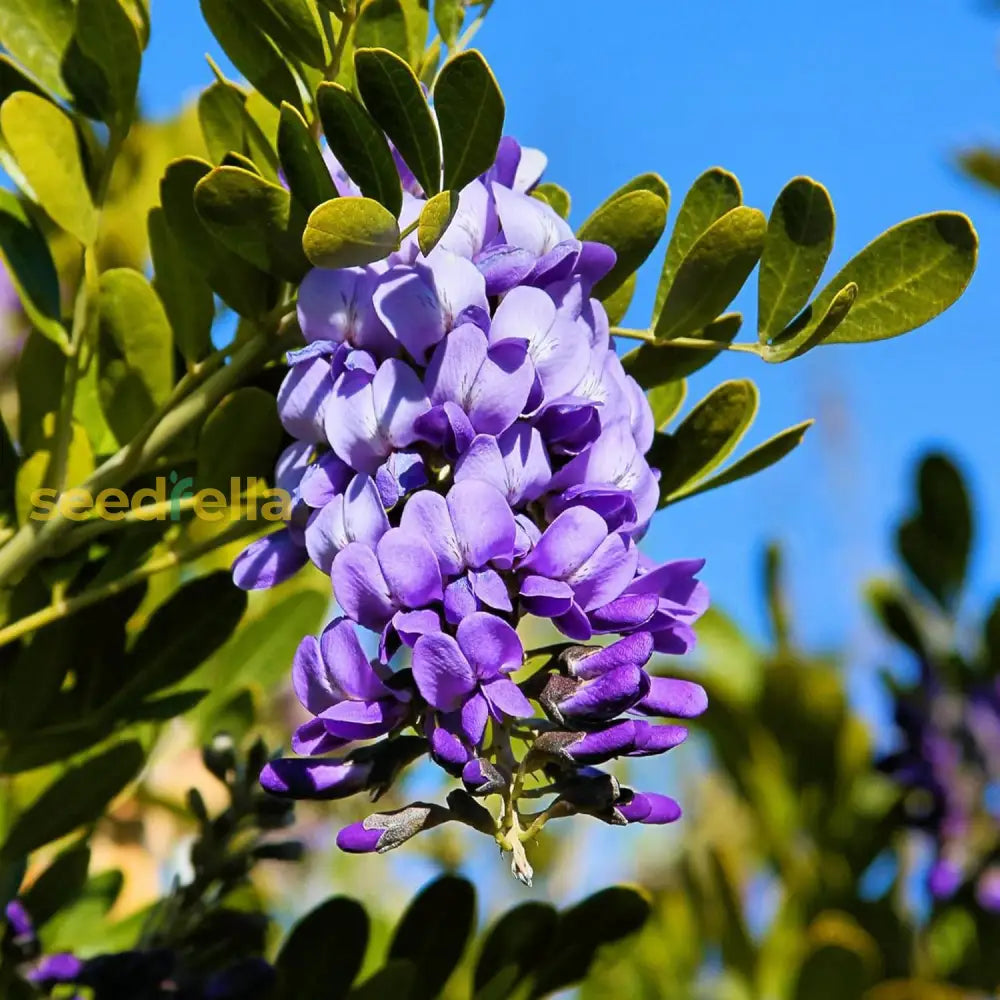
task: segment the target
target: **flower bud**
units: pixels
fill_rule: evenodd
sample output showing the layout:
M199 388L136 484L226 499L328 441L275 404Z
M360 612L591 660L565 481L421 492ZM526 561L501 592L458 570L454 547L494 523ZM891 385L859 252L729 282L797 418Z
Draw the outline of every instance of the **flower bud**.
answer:
M336 841L338 848L349 853L383 853L398 847L417 834L453 818L448 810L436 805L424 803L415 803L390 813L373 813L361 821L350 825L339 832Z
M538 700L548 716L561 724L587 724L612 719L638 702L648 690L649 678L641 668L632 664L627 664L595 676L590 681L555 675L550 677Z
M560 657L567 673L581 679L591 679L627 665L642 667L647 663L653 651L653 640L650 634L645 632L639 632L602 647L574 646L565 650Z
M466 763L462 771L462 780L466 790L473 796L482 797L502 792L509 785L509 777L505 775L489 761L483 758L474 758Z
M629 823L638 823L660 825L676 821L681 815L681 808L675 800L667 796L656 793L637 793L625 788L621 800L615 804L615 811Z
M635 711L645 715L662 717L693 718L702 714L708 708L708 698L705 689L699 684L684 680L653 676L650 680L650 690L634 707Z

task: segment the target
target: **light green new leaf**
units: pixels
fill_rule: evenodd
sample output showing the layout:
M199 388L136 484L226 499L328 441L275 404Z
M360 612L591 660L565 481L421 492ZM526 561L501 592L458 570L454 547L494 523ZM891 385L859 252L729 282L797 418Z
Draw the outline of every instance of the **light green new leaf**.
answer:
M663 431L676 415L680 412L687 394L687 383L683 378L655 386L646 393L654 418L654 425L657 430Z
M58 275L46 240L13 193L0 190L0 257L15 288L28 318L39 331L60 345L67 344L66 333L60 319L61 309Z
M72 0L4 0L0 5L0 44L51 93L59 97L68 97L61 73L61 62L74 30L75 14Z
M197 363L211 351L211 332L215 310L212 290L200 271L193 266L175 239L168 225L162 208L156 207L150 211L148 218L148 234L154 270L153 285L163 304L173 332L174 342L188 363Z
M368 111L393 143L404 161L408 165L427 196L432 196L441 190L441 159L440 142L435 123L416 76L405 61L386 49L356 49L354 58L357 86Z
M234 89L229 84L215 81L201 93L198 100L198 117L206 147L213 163L220 164L229 151L242 152L246 149L244 117L242 111L242 95L233 94Z
M361 7L355 26L353 40L356 48L383 48L395 53L408 63L412 63L415 54L411 51L411 36L403 6L400 0L365 0Z
M123 131L131 121L134 112L142 53L142 48L135 24L118 0L78 0L76 26L74 39L82 54L96 65L106 86L107 103L101 118Z
M254 23L270 36L280 49L309 66L319 69L325 67L326 57L320 25L308 0L245 0L245 12Z
M109 425L121 443L131 439L159 406L169 397L173 386L173 336L165 310L154 289L139 272L124 268L105 271L100 277L98 300L99 328L98 359L99 382L102 408Z
M832 201L825 187L807 177L797 177L788 183L777 199L769 219L758 277L758 330L761 343L765 343L780 332L805 306L819 279L833 246L835 223Z
M281 108L277 145L280 163L289 187L296 201L308 212L338 195L329 170L304 119L291 105L284 103Z
M774 465L797 447L801 442L814 421L808 420L784 430L748 452L714 477L700 482L690 489L676 492L669 498L671 502L703 493L754 475Z
M815 325L806 322L802 325L793 324L772 341L770 345L763 348L762 357L769 362L782 362L801 355L824 342L848 316L857 299L859 290L857 285L851 282L839 291L831 301L825 313ZM806 312L802 317L809 317Z
M742 193L739 182L732 173L717 167L708 170L697 179L685 196L674 224L656 294L653 315L655 319L659 314L682 261L702 234L717 220L742 203Z
M273 105L278 106L286 100L298 109L302 108L301 96L293 74L277 47L247 16L242 4L236 0L200 0L201 10L206 22L235 67Z
M335 269L368 264L383 259L400 246L400 233L395 217L379 203L367 198L340 198L328 202L314 210L308 220L303 238L303 247L306 255L315 266Z
M194 189L198 182L213 169L209 163L194 157L186 157L170 163L161 182L160 190L165 219L176 242L190 261L204 276L214 291L241 316L256 318L270 311L276 303L277 283L268 274L253 266L219 242L202 221L194 206Z
M477 50L469 50L450 59L441 70L433 89L433 96L442 142L444 161L444 188L459 190L490 167L494 161L502 134L505 110L503 97L491 70L482 55Z
M231 478L237 478L243 486L252 476L261 479L271 477L282 439L282 428L275 409L273 396L258 387L244 387L227 396L208 418L198 442L196 482L199 488L217 488L229 498Z
M33 194L54 222L86 245L91 245L97 236L98 220L84 174L77 136L72 120L63 111L47 100L31 93L19 92L8 98L0 108L0 129Z
M465 18L465 7L464 0L434 0L433 14L436 28L447 49L454 49Z
M858 343L895 337L925 324L949 307L961 295L972 276L977 259L978 237L968 218L961 213L939 212L912 218L891 228L866 247L835 276L808 308L810 317L824 317L834 298L851 282L858 285L857 297L849 313L823 343Z
M644 388L649 389L663 383L685 378L717 358L721 351L708 348L700 350L672 345L669 340L656 343L647 343L630 352L622 360L625 370ZM734 340L742 325L742 315L738 313L727 313L706 326L697 333L698 339L707 340L721 344L729 344Z
M650 453L650 464L661 471L660 486L661 506L689 491L723 462L739 443L755 417L758 405L758 390L750 380L730 380L718 386L696 405L671 435L657 434Z
M340 84L326 83L320 86L317 93L317 102L324 133L331 150L349 175L358 185L363 195L382 203L395 217L399 214L402 204L402 194L399 176L388 144L382 131L362 105Z
M417 240L421 253L425 256L431 252L443 236L455 215L459 204L459 194L453 191L444 191L430 199L425 205L419 218L417 233Z
M424 61L425 49L427 49L430 24L430 0L402 0L402 4L409 38L410 64L416 71Z
M616 263L609 273L598 282L593 291L595 297L602 300L615 292L631 274L635 273L652 251L666 226L667 206L660 196L644 189L637 189L614 197L599 207L581 226L577 235L581 240L599 242L612 247L616 254Z
M194 190L195 207L204 224L222 243L260 269L292 282L299 282L310 267L302 251L302 236L305 226L305 213L284 188L238 167L223 166L215 169L199 181Z
M740 290L758 261L763 246L767 224L764 215L758 210L742 206L731 210L711 225L695 242L681 263L658 317L654 332L659 341L690 334L714 321Z
M624 318L631 304L637 284L637 274L632 273L620 287L602 302L608 317L609 325L614 326L620 324Z
M571 207L571 199L569 194L565 189L554 183L548 182L538 185L532 190L531 194L549 204L563 219L568 219Z

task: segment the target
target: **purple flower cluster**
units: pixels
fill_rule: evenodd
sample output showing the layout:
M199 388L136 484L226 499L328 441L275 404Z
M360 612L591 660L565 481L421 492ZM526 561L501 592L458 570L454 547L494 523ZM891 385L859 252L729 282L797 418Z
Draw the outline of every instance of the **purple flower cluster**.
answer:
M343 616L300 645L293 668L295 691L312 717L293 737L297 757L269 765L261 780L275 794L332 798L387 786L398 769L425 751L465 787L445 808L416 803L398 814L377 814L341 833L338 844L349 851L386 851L421 829L455 818L494 834L523 873L526 832L516 806L531 776L547 772L558 803L547 816L586 811L614 823L664 823L680 815L672 800L625 790L592 766L615 758L659 754L684 740L683 727L650 723L648 717L691 717L705 709L704 691L694 684L651 677L644 669L654 652L684 654L694 643L692 624L708 605L699 560L650 565L636 548L657 506L658 478L644 457L653 440L654 418L644 394L618 361L604 309L590 292L616 261L609 246L577 240L565 221L532 192L545 160L506 137L491 170L461 190L457 212L437 246L424 256L411 235L385 260L371 266L310 272L299 291L298 316L307 346L292 353L277 403L283 425L295 440L280 457L275 480L293 497L288 525L251 545L234 563L234 581L246 589L274 586L310 561L330 577ZM526 616L548 620L572 642L553 648L530 677L520 676L529 660L515 627ZM419 216L423 194L404 167L403 226ZM495 822L471 797L501 796L502 816ZM337 163L330 164L343 196L357 193ZM338 759L315 757L383 737ZM611 634L622 637L608 645L577 645ZM527 753L517 761L511 740L525 742ZM398 737L410 727L422 738Z

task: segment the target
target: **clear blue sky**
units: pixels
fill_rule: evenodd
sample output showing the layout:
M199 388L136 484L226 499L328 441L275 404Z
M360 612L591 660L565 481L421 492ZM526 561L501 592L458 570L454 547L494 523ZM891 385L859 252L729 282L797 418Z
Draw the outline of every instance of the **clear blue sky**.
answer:
M865 636L857 594L858 582L891 566L887 529L902 508L914 459L927 444L955 451L970 473L981 511L993 513L993 525L982 525L974 570L980 599L1000 580L1000 467L994 401L1000 360L1000 199L967 183L950 165L950 151L973 140L1000 137L999 22L976 0L949 3L849 0L836 6L762 0L758 3L565 0L498 0L476 42L494 67L507 99L508 130L526 144L542 146L551 158L548 177L572 191L574 224L620 183L645 170L659 171L672 188L675 208L695 176L716 163L738 174L748 203L768 211L785 180L804 172L828 185L838 212L837 240L828 275L882 230L906 217L939 208L970 213L983 240L980 269L963 301L928 328L882 344L822 349L786 366L772 367L740 355L727 356L693 379L689 402L726 377L752 376L761 388L761 411L748 445L809 416L820 418L803 447L778 467L752 480L681 504L662 515L646 546L658 557L707 555L706 576L718 602L754 631L760 628L756 575L761 545L770 537L786 542L802 637L814 643ZM202 54L219 50L199 19L197 0L154 0L154 36L144 69L143 96L151 114L166 114L212 79ZM648 318L659 260L647 263L628 322L641 326ZM753 296L745 304L753 336Z

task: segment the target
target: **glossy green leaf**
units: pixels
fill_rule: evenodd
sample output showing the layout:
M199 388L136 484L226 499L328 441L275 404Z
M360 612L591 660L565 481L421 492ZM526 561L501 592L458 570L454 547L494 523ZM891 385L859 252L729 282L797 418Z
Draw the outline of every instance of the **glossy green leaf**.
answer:
M196 481L199 488L213 487L222 490L227 499L232 491L232 479L238 479L240 489L245 488L249 478L270 479L282 442L282 429L275 409L273 396L258 387L244 387L230 394L209 416L201 433L198 444Z
M425 205L420 216L417 229L417 240L421 253L425 256L431 252L443 236L455 215L459 204L459 194L453 191L444 191L430 199Z
M597 209L581 226L577 235L581 240L600 242L612 247L618 259L611 271L596 284L593 293L596 298L603 299L616 291L631 274L636 272L652 251L666 227L667 205L659 196L647 190L638 189L612 198Z
M130 123L135 109L142 50L135 24L118 0L77 0L77 13L74 40L81 53L97 67L103 81L106 97L101 118L122 131Z
M949 307L961 295L972 276L977 258L978 238L968 218L960 213L939 212L910 219L888 230L859 253L832 279L808 308L810 317L824 317L833 298L849 283L858 284L858 295L849 314L824 342L828 344L865 342L898 336L925 324Z
M464 0L434 0L433 11L435 26L443 42L448 49L454 49L465 18L465 7Z
M687 492L721 464L735 448L753 421L758 405L758 393L755 385L746 379L727 381L713 389L684 419L671 435L657 435L651 450L650 465L660 470L661 503L683 492Z
M314 68L321 69L325 66L326 57L320 25L308 0L245 0L244 10L246 15L274 41L280 51Z
M326 1000L338 1000L347 995L364 962L369 934L369 918L363 906L354 900L344 897L333 897L309 912L293 926L282 946L275 963L278 982L274 1000L298 1000L306 997L321 996Z
M68 97L61 73L62 59L74 30L75 12L72 0L4 0L0 5L0 44L51 93L60 97Z
M240 168L224 166L215 169L199 181L194 190L195 207L205 225L219 241L261 270L292 282L298 282L310 267L302 251L302 234L305 228L305 213L284 188Z
M845 321L857 300L859 291L858 286L853 281L839 291L830 302L825 313L816 324L809 323L809 312L803 313L801 319L787 328L762 350L763 359L770 362L782 362L801 355L828 340L838 326Z
M365 198L338 198L318 207L309 217L303 239L303 247L308 258L316 267L337 268L363 265L383 259L400 246L400 233L395 217L378 202Z
M669 340L658 343L645 343L625 356L622 361L626 371L644 388L649 389L663 383L685 378L715 360L722 351L709 349L694 349L672 345ZM723 344L729 344L735 339L742 325L742 314L728 312L697 332L697 338Z
M85 844L78 843L72 845L58 855L38 877L24 895L22 900L36 928L42 927L61 910L67 907L80 895L86 883L91 851Z
M349 175L358 185L363 195L379 202L394 216L398 216L402 203L402 193L398 173L390 149L382 131L361 104L339 84L326 83L320 86L317 95L317 103L325 136L332 151Z
M277 141L278 154L282 169L289 187L296 201L308 212L338 195L329 170L305 121L296 109L284 102L281 110Z
M0 105L9 96L17 91L25 91L44 96L43 90L17 66L7 55L0 53Z
M435 122L416 76L404 60L386 49L367 49L357 48L354 57L356 82L366 108L394 145L426 194L432 196L441 190L441 150Z
M664 340L691 334L715 320L740 290L759 259L766 231L766 218L757 210L741 206L732 210L713 223L696 241L681 263L658 317L654 332L657 339Z
M610 887L594 894L560 914L555 933L551 941L546 959L537 973L531 997L538 998L576 983L585 977L601 946L618 941L642 928L650 915L650 905L646 898L634 889L622 887Z
M405 17L409 42L410 65L416 69L420 67L424 60L425 50L428 45L430 22L430 0L401 0Z
M234 87L217 80L201 93L198 100L198 118L209 155L213 163L219 164L229 151L242 152L246 147L244 121L241 96L233 95Z
M493 986L502 978L508 996L512 993L515 985L539 966L547 954L558 920L557 910L548 903L527 902L513 908L501 916L489 930L482 945L474 972L473 989L477 998L492 991Z
M35 331L30 331L21 352L21 357L15 373L18 402L18 420L16 436L23 454L29 455L43 446L46 435L43 425L46 415L58 411L62 397L66 360L64 352L50 339Z
M129 741L119 743L73 767L68 768L16 817L0 852L0 856L8 859L23 856L71 832L78 827L96 822L108 804L134 778L144 762L145 757L139 742Z
M441 136L444 162L444 188L458 191L489 168L494 162L502 133L505 113L504 100L492 72L482 55L477 50L468 50L450 59L441 70L433 89L433 98Z
M697 483L690 490L682 490L671 495L671 502L684 498L704 493L721 486L727 485L761 472L780 461L800 444L814 420L807 420L782 431L745 454L717 475Z
M38 330L58 344L66 344L68 339L60 319L61 307L58 275L46 240L14 193L0 190L0 258L15 288L27 316Z
M218 242L202 221L194 206L194 189L198 182L213 169L209 163L194 157L186 157L169 164L160 186L161 200L166 221L175 240L193 266L199 269L215 292L233 309L242 316L256 318L270 311L276 303L278 282Z
M298 108L302 108L301 96L293 74L277 47L247 16L242 4L237 0L200 0L201 11L210 29L239 72L273 105L279 106L283 100Z
M758 278L758 328L761 342L765 343L783 330L806 305L821 275L833 246L835 223L834 209L829 194L824 186L807 177L797 177L787 184L776 201L769 218Z
M623 283L620 287L602 302L608 317L609 325L614 326L620 324L627 313L634 295L637 283L637 276L634 272Z
M571 199L569 194L565 189L554 183L548 182L537 185L531 192L533 196L540 198L552 207L560 217L567 220L571 209Z
M133 22L139 37L141 46L144 50L149 43L150 33L150 0L121 0L126 12Z
M696 180L684 198L674 224L656 294L653 317L658 317L681 263L704 232L717 220L742 203L742 192L737 178L729 172L717 167L708 170Z
M439 995L461 958L475 922L475 891L471 883L461 878L445 875L432 882L415 897L401 918L394 932L388 954L390 960L409 960L419 971L419 975L405 995L406 1000L431 1000Z
M172 330L162 303L148 281L140 273L122 267L104 272L100 278L98 299L99 333L98 360L102 408L109 424L120 442L128 441L170 395L174 383Z
M395 53L408 63L413 61L410 33L402 3L398 0L364 0L359 12L354 31L354 44L356 48L383 48Z
M154 270L153 286L163 305L172 330L175 345L188 362L195 363L204 358L212 350L211 333L215 309L212 291L201 272L191 264L174 237L168 225L162 208L157 207L150 211L148 219L148 234Z
M917 474L916 511L899 526L896 539L899 552L912 575L942 607L949 609L958 599L965 580L973 538L973 518L970 497L961 473L945 454L931 453L921 461Z
M680 412L687 394L687 384L684 378L662 384L654 387L647 392L647 398L653 414L655 428L662 431L673 419Z
M606 203L631 192L641 190L650 192L660 198L669 209L670 193L668 185L659 174L648 172L639 175L624 184L607 199Z
M0 129L34 196L56 224L88 246L97 236L98 219L84 175L76 131L70 118L51 102L34 94L19 92L8 98L0 108Z

